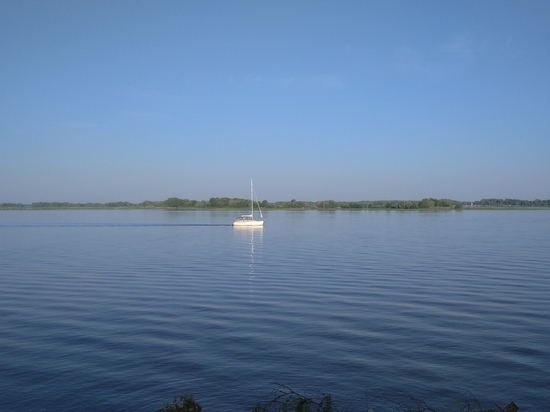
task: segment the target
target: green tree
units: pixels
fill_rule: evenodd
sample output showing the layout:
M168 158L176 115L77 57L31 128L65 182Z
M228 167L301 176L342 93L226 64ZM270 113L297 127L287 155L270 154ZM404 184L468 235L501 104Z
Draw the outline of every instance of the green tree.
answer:
M317 208L327 210L325 209L333 210L337 208L337 203L333 200L325 200L327 201L323 201L317 202Z
M446 199L441 199L439 200L435 200L435 206L438 207L443 207L447 208L452 206L452 202L450 200Z
M184 203L184 201L183 200L176 197L172 197L164 201L163 204L164 207L177 208L183 207Z
M292 199L289 203L288 201L285 206L288 208L295 209L306 209L307 207L307 206L306 202L302 201L296 201L296 199Z
M435 207L435 200L432 198L423 198L419 204L419 208L424 209L430 209Z

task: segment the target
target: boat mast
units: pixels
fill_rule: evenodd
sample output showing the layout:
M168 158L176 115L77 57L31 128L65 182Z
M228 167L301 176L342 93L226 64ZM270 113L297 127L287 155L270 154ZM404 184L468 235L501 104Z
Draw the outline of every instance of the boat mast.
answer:
M253 220L253 182L251 178L251 216Z

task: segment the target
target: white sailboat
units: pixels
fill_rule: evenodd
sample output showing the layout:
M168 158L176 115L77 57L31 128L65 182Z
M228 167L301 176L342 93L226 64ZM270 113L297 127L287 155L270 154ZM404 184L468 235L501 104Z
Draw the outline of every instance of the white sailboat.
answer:
M251 178L251 213L246 215L242 215L239 217L237 217L233 223L233 226L249 226L256 227L264 225L264 221L262 213L258 203L258 208L260 215L260 220L254 220L254 196L253 183Z

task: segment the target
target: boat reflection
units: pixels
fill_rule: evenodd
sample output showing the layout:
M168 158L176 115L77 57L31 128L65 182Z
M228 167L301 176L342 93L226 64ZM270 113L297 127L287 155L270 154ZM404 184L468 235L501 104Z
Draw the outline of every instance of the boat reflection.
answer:
M261 246L263 243L263 226L234 226L234 232L239 239L246 245L249 247L250 259L248 266L249 291L252 296L253 290L253 283L256 276L256 254L261 251Z

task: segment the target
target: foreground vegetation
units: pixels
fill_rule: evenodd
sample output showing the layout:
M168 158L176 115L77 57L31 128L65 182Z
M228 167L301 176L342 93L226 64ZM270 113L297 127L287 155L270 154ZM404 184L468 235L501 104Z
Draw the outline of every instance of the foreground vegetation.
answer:
M264 200L258 204L263 210L274 209L307 210L334 210L338 209L349 210L384 209L414 210L419 209L460 209L464 207L471 208L550 208L550 200L536 200L532 201L515 199L483 199L479 201L467 202L445 199L426 198L419 201L394 200L390 201L370 201L340 202L332 200L326 200L314 202L297 200L270 202ZM72 209L187 209L191 210L204 209L224 209L245 210L250 207L250 199L218 197L200 201L173 197L163 201L145 201L140 203L120 202L96 203L46 202L35 202L29 205L18 203L0 203L0 210Z
M268 399L257 404L251 411L256 412L351 412L355 409L348 407L339 410L330 395L322 395L318 400L301 394L284 385L274 384ZM405 399L384 399L385 409L398 412L438 412L432 408L426 402L409 396ZM518 407L512 402L502 408L495 403L495 408L489 409L482 407L472 394L468 392L464 399L457 403L456 412L518 412ZM202 408L192 395L183 394L155 412L202 412ZM366 412L375 412L370 408L367 399ZM444 412L453 412L449 409Z

